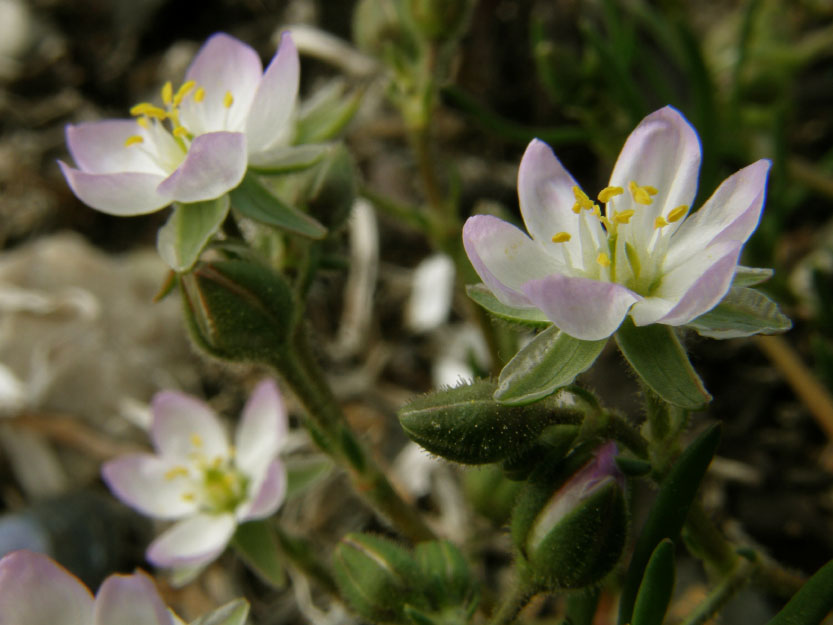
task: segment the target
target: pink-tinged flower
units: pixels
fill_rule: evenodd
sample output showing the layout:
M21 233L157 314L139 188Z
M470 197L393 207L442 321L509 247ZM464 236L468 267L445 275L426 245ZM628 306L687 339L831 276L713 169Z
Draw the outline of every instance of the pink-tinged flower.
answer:
M166 608L150 577L141 571L130 575L113 575L104 580L95 598L80 580L45 555L24 550L12 552L0 559L0 625L175 625L183 623Z
M529 234L492 216L474 216L465 223L463 236L466 252L482 280L502 303L516 308L537 309L568 335L584 340L600 340L614 333L629 313L637 326L659 323L675 326L684 325L714 307L729 290L743 244L757 226L764 201L769 161L760 160L728 177L697 212L690 212L696 191L701 155L698 137L685 118L672 107L664 107L645 118L630 135L617 160L608 186L597 195L598 204L586 195L544 142L533 139L522 158L518 179L519 206Z
M120 216L138 215L158 210L174 202L191 203L218 198L241 183L248 164L265 164L289 140L289 124L296 102L299 80L299 61L297 51L289 34L284 33L278 51L264 73L259 55L249 46L226 34L218 33L207 40L187 70L184 83L176 90L169 81L162 89L160 105L141 103L130 109L134 119L101 121L67 126L67 145L77 167L59 163L63 173L76 196L91 207L103 212Z
M160 519L178 520L149 545L146 556L156 566L197 570L219 556L232 537L239 523L272 515L282 503L286 489L285 467L277 457L286 435L287 425L285 407L274 381L266 380L257 386L245 406L232 446L217 416L204 402L179 392L163 391L153 397L151 435L156 454L132 454L106 463L102 469L103 479L119 499L146 515Z

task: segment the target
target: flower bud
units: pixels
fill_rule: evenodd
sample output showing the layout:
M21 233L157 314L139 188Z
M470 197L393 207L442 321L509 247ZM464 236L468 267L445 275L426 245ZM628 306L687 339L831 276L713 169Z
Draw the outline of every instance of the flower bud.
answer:
M426 39L439 42L449 41L460 36L473 6L472 0L410 0L410 7L413 20L420 32Z
M290 287L279 274L259 263L241 260L224 260L198 264L193 271L179 277L183 300L185 316L191 337L197 345L211 355L224 360L252 362L262 362L272 360L276 351L284 349L293 329L293 299Z
M627 519L623 492L624 478L615 463L616 445L610 441L598 449L590 459L586 459L586 451L579 449L553 469L547 467L539 474L533 475L518 498L512 522L512 534L523 569L535 582L549 589L578 589L597 583L610 572L620 556L625 542Z
M422 576L426 597L430 602L435 613L457 613L461 618L452 620L456 622L466 622L476 609L479 597L477 584L462 553L453 543L444 540L424 542L417 545L414 551L414 555Z

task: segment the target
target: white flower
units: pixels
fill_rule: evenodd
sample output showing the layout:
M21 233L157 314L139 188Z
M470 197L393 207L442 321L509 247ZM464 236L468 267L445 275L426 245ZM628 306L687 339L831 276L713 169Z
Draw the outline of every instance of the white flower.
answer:
M152 403L153 418L150 435L157 454L132 454L106 463L102 469L103 478L115 495L130 506L151 517L178 521L149 545L147 559L157 566L184 569L201 568L220 555L232 537L239 523L272 515L282 503L286 489L286 471L277 455L286 437L287 425L285 408L274 381L266 380L258 385L245 406L232 447L215 413L202 400L177 392L167 391L156 394Z

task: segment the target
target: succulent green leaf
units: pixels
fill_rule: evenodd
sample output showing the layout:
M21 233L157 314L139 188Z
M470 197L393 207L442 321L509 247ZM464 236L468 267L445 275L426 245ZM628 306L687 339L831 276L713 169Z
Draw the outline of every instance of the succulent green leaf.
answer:
M159 231L157 237L157 248L160 255L171 268L180 273L187 271L193 266L204 248L223 223L229 211L229 198L227 194L213 200L186 204L175 204L173 211L167 222Z
M345 95L347 89L343 80L333 80L313 95L310 101L306 102L300 113L296 124L294 142L298 144L316 143L331 140L341 133L354 116L357 111L363 95L363 90L355 90Z
M774 270L767 268L758 268L741 266L739 265L736 270L732 283L732 287L747 287L756 285L766 281L774 275Z
M627 571L620 598L619 625L630 623L638 591L643 578L645 569L654 550L663 539L677 540L706 471L717 449L720 437L720 425L715 424L704 431L685 449L662 482L653 506L636 542L631 562Z
M268 161L256 165L250 164L249 169L254 172L264 174L285 174L305 170L320 162L331 147L325 144L313 144L309 145L303 145L283 147L276 153L268 157Z
M711 396L706 390L701 380L692 366L683 348L671 327L660 324L636 327L628 316L620 327L615 336L620 350L633 369L650 388L665 401L681 408L692 410L701 408L711 400Z
M719 339L744 337L756 334L770 334L784 332L793 327L790 319L781 313L776 303L761 292L745 287L733 287L720 303L716 307L687 324L702 336Z
M241 598L229 602L194 621L189 625L244 625L248 616L249 610L249 605L247 601Z
M313 239L321 239L325 237L328 230L314 218L284 202L271 192L252 174L248 174L237 188L230 192L233 207L244 216L259 222L271 225Z
M830 561L818 570L799 590L779 613L769 621L767 625L819 625L833 608L833 561Z
M668 539L664 539L655 548L648 563L641 583L636 598L631 625L662 625L673 592L675 581L675 570L674 543Z
M518 405L527 404L550 395L560 388L572 383L578 375L588 369L595 362L608 340L585 341L574 338L552 326L539 334L507 363L500 374L494 398L502 403Z
M552 324L540 310L534 308L524 309L511 307L499 301L488 288L482 284L466 285L467 295L477 304L499 319L535 328L544 328Z
M266 520L256 520L239 525L233 537L232 543L238 554L248 567L264 581L276 588L283 588L286 583L286 576L283 565L278 542L274 531Z

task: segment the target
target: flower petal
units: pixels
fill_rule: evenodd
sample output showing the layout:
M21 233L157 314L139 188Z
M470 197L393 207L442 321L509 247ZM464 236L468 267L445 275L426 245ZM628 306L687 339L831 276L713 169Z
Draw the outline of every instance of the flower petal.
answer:
M288 129L289 121L295 107L299 85L300 64L296 48L289 32L283 32L277 53L267 68L258 87L252 103L246 123L246 133L248 140L248 150L250 154L260 153L270 148L282 138L288 139Z
M205 403L189 395L174 391L163 391L154 396L152 402L153 421L151 429L151 436L156 450L162 457L176 461L188 462L194 453L200 453L208 459L228 457L230 452L227 437L214 411Z
M91 625L93 616L93 597L87 588L74 576L45 555L23 550L10 553L0 560L0 625Z
M524 233L511 224L490 215L476 215L467 220L463 228L463 241L466 252L479 276L500 301L511 306L526 308L532 307L531 301L521 292L521 286L531 280L562 271L563 267L550 257Z
M103 174L87 173L71 167L59 161L61 170L73 192L82 202L99 211L116 216L131 216L145 214L157 211L171 203L173 198L158 191L158 186L164 179L163 175L143 173L115 173Z
M268 517L274 513L281 505L285 497L287 485L287 475L285 467L281 461L276 459L268 465L259 482L253 482L250 487L254 494L251 501L240 508L237 512L237 516L240 522Z
M522 289L532 303L538 308L559 328L567 334L581 340L598 340L608 337L616 331L630 308L640 297L628 289L618 284L577 277L569 277L561 275L552 275L542 279L530 281L523 285Z
M262 76L262 63L257 53L248 45L224 33L218 33L209 38L199 51L186 73L186 81L195 80L196 87L204 89L204 99L197 103L192 95L185 98L180 107L180 118L184 126L196 134L200 134L224 130L244 131L245 121ZM231 93L234 101L229 108L225 108L224 101L227 92Z
M95 602L95 615L93 625L174 625L173 617L163 602L151 578L142 571L132 575L111 575L102 584L97 594Z
M635 324L640 326L655 323L661 323L669 325L682 325L710 310L719 303L730 287L743 243L729 241L718 243L691 258L663 276L661 283L655 293L634 305L631 314Z
M764 202L768 172L771 164L768 160L760 160L736 172L725 180L697 212L687 218L671 238L670 245L665 262L666 268L671 268L698 254L707 247L721 241L745 242L758 225Z
M235 439L235 465L251 477L259 477L256 473L262 473L270 461L275 458L286 437L287 429L287 420L286 409L277 386L273 380L267 379L259 383L252 393L244 408Z
M146 554L147 560L157 566L169 568L185 566L189 567L209 563L218 557L226 547L236 529L236 522L232 514L214 515L200 514L178 522L158 537L149 547Z
M236 132L214 132L197 136L193 141L185 159L172 175L159 184L158 191L180 202L189 203L214 199L239 185L245 174L247 163L245 134Z
M610 185L623 187L625 194L614 199L617 210L633 209L635 213L631 219L630 235L637 250L645 249L654 230L654 221L657 216L667 216L670 211L681 205L691 206L696 194L701 155L699 139L695 131L684 117L673 107L667 106L647 116L632 132L620 153L610 179ZM658 191L650 205L634 203L628 188L630 181L642 186L653 186ZM678 227L673 223L665 227L670 229Z
M129 137L144 134L143 129L133 120L107 120L66 126L66 140L69 151L79 169L88 173L96 173L101 174L127 172L156 174L164 177L168 174L152 160L146 151L133 146L125 147L125 142Z
M161 519L174 519L197 513L197 503L183 498L183 494L191 489L191 481L188 475L182 475L175 470L180 467L175 461L146 454L134 454L115 459L102 465L102 477L115 496L128 505L148 516Z

